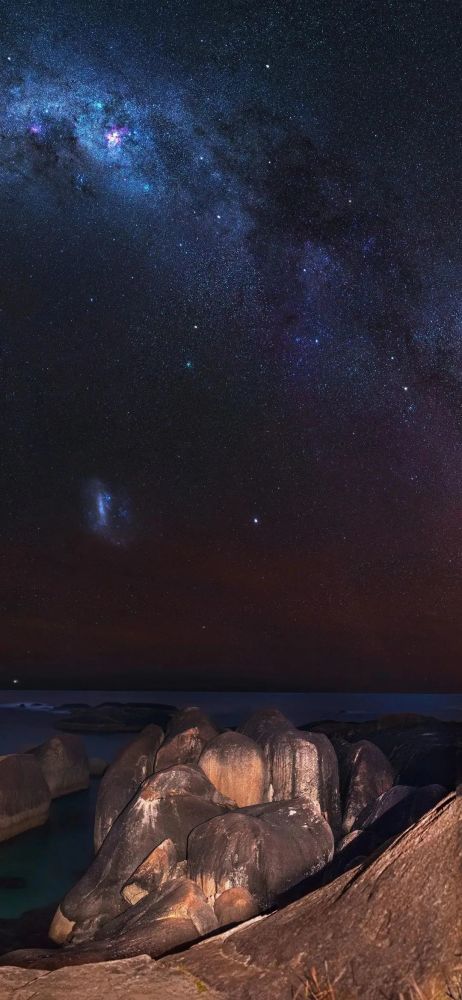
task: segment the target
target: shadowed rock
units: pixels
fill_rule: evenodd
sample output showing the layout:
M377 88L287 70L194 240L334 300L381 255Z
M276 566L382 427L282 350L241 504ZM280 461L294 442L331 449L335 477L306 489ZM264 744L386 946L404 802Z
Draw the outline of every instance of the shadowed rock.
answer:
M109 765L105 759L98 757L89 757L89 769L90 777L95 777L99 778L104 775Z
M331 879L348 870L383 848L390 839L401 834L410 826L415 823L444 797L446 790L437 784L417 789L407 786L394 786L382 795L373 803L362 811L356 821L355 828L338 843L336 854L332 864L325 874L327 878Z
M172 717L167 728L165 740L157 755L156 769L161 770L180 763L191 764L196 764L206 744L217 735L219 731L202 711L195 707L189 707L175 713Z
M257 743L244 734L229 731L218 735L207 744L199 759L199 765L216 788L239 806L244 806L265 801L268 796L268 773L264 753Z
M0 756L0 841L9 839L27 830L44 824L48 818L51 799L50 790L38 761L30 754Z
M69 940L83 940L93 935L96 929L123 911L129 905L121 892L135 871L154 849L168 838L174 844L179 860L185 858L187 837L194 827L223 812L224 808L209 799L191 794L181 787L176 791L162 791L162 783L166 781L164 773L147 778L139 791L116 820L86 873L66 896L56 913L50 929L50 937L59 944ZM203 780L206 785L210 784L204 774Z
M321 812L331 825L335 838L340 834L341 824L338 766L336 755L331 743L325 735L318 733L314 734L296 729L282 713L275 709L266 709L255 712L241 728L241 732L255 741L262 749L267 763L270 780L269 798L275 800L288 800L299 797L305 797L316 803Z
M52 737L42 744L28 751L38 762L51 793L51 797L54 798L88 788L90 779L88 759L82 739L77 735L61 734Z
M447 789L440 785L430 785L417 789L410 786L404 786L396 785L385 792L373 803L365 808L359 815L355 824L355 828L361 830L372 828L378 836L384 840L402 832L408 826L417 821L440 801L447 793Z
M157 725L150 725L143 730L138 737L122 749L104 774L99 787L95 814L94 841L95 851L99 850L103 842L115 820L135 794L144 780L153 772L157 752L163 738L163 731Z
M149 724L156 724L164 730L176 709L174 706L157 703L135 703L106 702L95 706L70 704L59 706L68 710L70 714L59 718L54 723L54 728L71 732L101 732L105 733L120 732L139 732Z
M190 875L201 887L208 901L212 903L227 890L238 888L247 890L259 911L270 905L277 895L304 878L325 866L333 856L333 836L330 827L310 803L302 803L298 806L275 803L260 807L262 816L251 815L252 807L211 820L192 832L188 842L188 868ZM293 820L292 826L288 828L287 819Z
M343 832L348 833L352 830L359 815L367 807L374 804L381 794L390 789L393 784L393 773L391 765L380 749L369 741L363 740L353 744L349 744L342 740L335 740L335 746L339 760L343 809Z
M3 957L2 964L8 962L26 967L31 966L42 969L56 969L66 966L95 963L146 954L156 958L181 945L194 940L216 929L218 924L214 911L207 903L199 887L188 878L166 883L159 894L151 894L110 922L96 934L91 942L52 951L48 950L20 951Z
M228 1000L291 1000L295 997L335 996L336 1000L368 1000L427 997L457 996L460 985L460 944L462 933L462 891L460 871L460 835L462 816L462 800L450 795L370 863L347 874L277 912L192 947L184 955L160 960L159 970L184 968Z
M171 839L166 839L154 849L136 870L121 891L127 902L133 905L150 893L158 890L163 883L173 877L177 864L177 851Z

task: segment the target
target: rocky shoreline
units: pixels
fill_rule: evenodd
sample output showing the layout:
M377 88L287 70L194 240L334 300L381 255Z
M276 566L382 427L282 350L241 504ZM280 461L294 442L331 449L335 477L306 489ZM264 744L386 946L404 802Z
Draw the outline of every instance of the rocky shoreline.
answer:
M200 989L210 997L251 998L408 998L456 996L457 975L461 991L460 797L455 793L460 777L462 726L420 716L393 716L363 723L323 723L297 728L275 708L257 711L237 730L220 731L202 711L192 708L170 713L164 728L152 721L122 750L106 770L99 785L94 832L95 856L89 868L52 913L46 910L0 926L0 998L51 997L54 983L71 996L80 978L81 997L126 996L152 996L194 996ZM39 768L44 801L89 782L90 769L80 737L61 733L31 753L0 758L0 801L14 833L15 816L28 809L38 787L29 770ZM95 993L87 991L85 967L92 968Z

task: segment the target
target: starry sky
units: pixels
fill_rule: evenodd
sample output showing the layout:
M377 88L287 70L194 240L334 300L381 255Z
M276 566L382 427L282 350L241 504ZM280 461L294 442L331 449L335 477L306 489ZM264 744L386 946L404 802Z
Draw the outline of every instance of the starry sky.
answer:
M0 342L2 371L0 686L32 687L234 688L308 690L457 690L462 653L462 364L461 124L462 26L459 0L157 0L43 0L5 0L0 17Z

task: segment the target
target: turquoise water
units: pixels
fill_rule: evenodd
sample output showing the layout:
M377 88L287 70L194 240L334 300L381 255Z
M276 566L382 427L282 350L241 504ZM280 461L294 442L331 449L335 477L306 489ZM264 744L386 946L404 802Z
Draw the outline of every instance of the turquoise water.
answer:
M92 855L92 832L95 802L98 782L94 778L88 791L79 792L56 800L52 803L49 820L44 826L27 832L0 844L0 917L16 917L26 910L46 905L59 900L80 877L89 865ZM1 885L4 877L24 880L24 885L9 888Z

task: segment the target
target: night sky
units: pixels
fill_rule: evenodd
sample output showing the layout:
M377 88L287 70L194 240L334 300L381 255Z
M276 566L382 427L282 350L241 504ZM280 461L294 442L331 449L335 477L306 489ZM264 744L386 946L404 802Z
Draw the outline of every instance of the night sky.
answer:
M462 649L462 99L462 28L460 0L291 0L285 3L242 0L4 0L0 28L0 139L1 519L0 687L57 687L456 690L460 685Z

